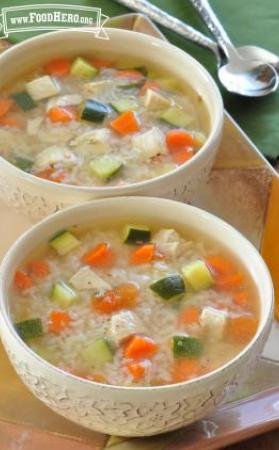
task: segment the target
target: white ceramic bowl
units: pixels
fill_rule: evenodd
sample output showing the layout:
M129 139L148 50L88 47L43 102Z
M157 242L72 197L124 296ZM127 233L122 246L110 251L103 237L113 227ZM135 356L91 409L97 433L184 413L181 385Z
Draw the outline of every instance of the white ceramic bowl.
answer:
M65 210L46 219L26 232L11 248L2 263L0 281L0 332L4 346L15 369L23 381L36 396L57 413L83 426L109 434L132 436L140 436L156 434L175 429L192 422L207 414L223 399L227 388L237 385L243 373L247 374L260 353L271 326L273 306L273 290L272 283L267 267L254 247L238 232L229 225L212 215L194 207L170 200L139 197L121 197L95 201ZM48 240L59 230L77 224L87 224L95 220L109 221L121 217L133 217L136 221L161 220L162 224L185 226L207 235L228 248L239 259L251 276L258 291L260 302L260 319L257 333L245 349L232 360L220 368L195 380L172 385L156 387L137 387L133 388L104 385L81 379L54 367L34 353L19 337L15 331L9 317L8 294L16 268L36 246Z
M221 136L223 121L223 105L219 91L209 73L194 59L181 50L164 41L140 33L124 30L108 29L109 40L97 39L92 32L81 30L61 31L40 35L15 46L0 55L0 88L28 69L38 66L51 58L63 55L92 54L94 50L103 55L112 55L135 59L143 64L148 63L166 69L180 80L186 82L200 96L209 117L209 136L206 143L196 156L186 164L169 173L153 179L124 186L102 187L74 186L59 184L38 178L22 171L0 157L0 194L9 205L17 208L32 220L38 220L49 214L65 207L98 198L126 195L144 195L165 197L177 199L183 195L185 201L191 201L192 195L206 179L212 166Z

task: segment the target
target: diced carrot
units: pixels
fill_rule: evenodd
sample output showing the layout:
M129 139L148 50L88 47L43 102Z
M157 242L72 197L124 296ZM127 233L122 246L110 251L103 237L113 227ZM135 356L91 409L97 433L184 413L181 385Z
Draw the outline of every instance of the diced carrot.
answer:
M115 72L115 76L118 78L126 78L132 81L139 81L144 79L144 77L142 73L141 72L134 69L130 69L128 70L119 70Z
M86 253L82 256L81 260L83 263L98 267L110 266L114 261L115 259L115 254L109 246L108 244L104 243L100 243Z
M75 109L70 107L52 107L47 113L47 115L50 121L54 123L67 123L73 121L77 119L77 114Z
M183 164L194 156L194 151L190 148L184 148L186 149L179 150L175 152L172 153L172 158L175 163L181 165Z
M157 350L157 344L151 339L147 337L141 336L135 336L130 340L129 340L127 345L125 349L124 350L124 356L129 359L139 360L142 359L148 359L152 357L156 352Z
M97 59L93 58L90 58L89 61L94 67L98 69L102 69L114 67L115 63L113 61Z
M143 363L130 363L126 365L126 366L128 370L132 376L134 380L135 381L139 381L144 376L145 372L145 367Z
M45 278L49 273L49 266L47 262L47 261L36 259L38 260L33 260L29 262L28 266L28 270L29 270L31 275L33 275L39 278Z
M218 275L226 275L230 274L234 272L234 268L231 262L224 257L220 255L211 255L206 258L205 261L213 273L213 274Z
M105 376L101 374L87 374L81 377L84 378L88 380L100 383L107 383L107 380Z
M138 294L139 291L137 286L135 284L131 283L124 283L120 285L116 287L115 286L114 292L116 296L118 296L121 303L121 306L125 308L131 308L135 306Z
M119 311L122 307L122 303L120 297L116 295L114 291L111 290L106 292L103 296L96 297L92 299L91 304L92 308L96 311L101 314L110 314L114 312Z
M71 318L69 314L69 313L61 311L52 311L49 316L48 329L48 331L52 333L59 334L66 328L68 327L72 319Z
M189 325L197 323L199 319L200 313L200 308L193 306L191 306L184 310L180 315L178 321L179 325Z
M249 295L248 297L248 292L244 291L237 291L232 294L234 303L239 306L246 308L248 304Z
M175 360L173 365L172 372L172 382L177 383L185 381L195 376L199 375L200 369L200 364L198 360L199 359L189 358L180 358Z
M24 126L24 121L19 119L19 118L14 115L8 115L4 117L0 117L0 126L5 126L5 127L22 129Z
M127 111L122 114L115 119L111 122L110 123L110 127L116 132L121 135L125 135L139 131L140 127L140 125L136 116L134 112L132 111Z
M8 98L4 98L0 99L0 115L1 119L3 117L10 111L14 104L14 101L12 99Z
M254 316L245 315L233 318L230 318L228 321L226 333L227 338L228 338L239 343L245 343L249 341L255 334L257 330L258 324L258 320Z
M70 60L66 58L58 58L50 61L45 65L45 70L49 75L61 77L66 75L68 74L70 70L71 64Z
M239 273L234 273L230 275L221 275L216 277L215 280L216 287L218 290L225 291L229 291L239 287L242 286L243 280L243 275Z
M139 94L141 96L145 95L146 91L149 89L156 91L158 91L160 88L159 84L155 81L151 80L147 80L140 89Z
M15 273L14 280L15 284L18 289L23 290L30 288L33 284L31 277L29 275L22 271L18 271Z
M36 172L36 176L47 180L59 183L64 181L66 176L66 174L64 171L60 170L58 170L58 171L51 167L49 167L37 173Z
M178 129L174 130L171 130L167 132L166 137L166 143L167 147L170 152L175 152L179 150L185 149L185 147L192 147L193 145L193 135L190 133L184 130Z
M151 262L154 256L155 252L155 245L153 244L146 244L141 246L132 252L130 256L130 261L129 259L130 264L135 265L146 264Z

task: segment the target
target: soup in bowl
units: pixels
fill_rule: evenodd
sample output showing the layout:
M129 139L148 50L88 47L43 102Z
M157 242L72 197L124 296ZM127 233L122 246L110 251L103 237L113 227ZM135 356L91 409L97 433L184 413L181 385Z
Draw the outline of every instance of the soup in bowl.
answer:
M92 32L81 30L63 31L46 34L30 39L6 51L0 58L1 77L0 82L0 161L4 175L0 190L11 205L26 207L21 209L28 215L41 217L49 207L50 212L71 204L98 197L132 194L174 196L195 191L206 178L212 165L221 135L223 116L222 101L216 85L207 72L191 57L168 43L139 33L110 29L108 40L97 39Z
M193 207L162 199L129 197L101 200L70 209L45 220L26 233L9 252L2 266L1 328L4 345L16 370L35 395L56 411L80 424L107 433L136 436L153 434L177 428L201 417L221 401L227 388L249 372L261 350L269 331L272 317L272 283L266 266L253 246L231 227L210 214Z

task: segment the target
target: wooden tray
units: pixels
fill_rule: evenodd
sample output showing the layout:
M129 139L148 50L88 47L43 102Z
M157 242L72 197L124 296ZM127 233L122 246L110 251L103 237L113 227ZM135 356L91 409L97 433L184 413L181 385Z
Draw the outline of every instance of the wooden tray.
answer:
M0 349L0 450L67 450L98 450L111 448L117 450L191 450L216 449L269 430L279 425L279 327L275 320L272 331L256 370L247 383L226 398L226 403L210 416L188 427L168 434L146 439L126 439L107 436L92 432L73 424L57 415L42 404L25 388L10 365L1 346ZM196 196L194 204L216 214L236 227L261 251L271 271L278 297L279 281L279 241L277 233L279 218L279 179L272 167L264 160L260 153L227 113L226 115L224 137L207 188ZM0 258L9 246L30 224L27 220L20 217L1 203L0 208L1 219L0 224ZM160 32L151 22L141 15L130 14L111 19L108 26L130 29L164 38Z

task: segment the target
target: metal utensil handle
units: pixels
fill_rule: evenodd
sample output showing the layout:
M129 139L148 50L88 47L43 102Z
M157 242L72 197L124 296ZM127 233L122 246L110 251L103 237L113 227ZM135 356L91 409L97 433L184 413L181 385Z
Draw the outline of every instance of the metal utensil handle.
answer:
M192 4L197 10L207 26L212 33L223 50L228 58L233 56L236 52L235 48L233 44L218 18L207 0L189 0Z
M118 2L136 11L144 14L161 25L165 26L165 27L170 29L201 46L211 50L219 58L219 53L217 44L212 40L190 26L184 23L178 19L170 15L154 5L145 0L118 0Z

